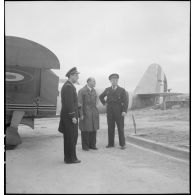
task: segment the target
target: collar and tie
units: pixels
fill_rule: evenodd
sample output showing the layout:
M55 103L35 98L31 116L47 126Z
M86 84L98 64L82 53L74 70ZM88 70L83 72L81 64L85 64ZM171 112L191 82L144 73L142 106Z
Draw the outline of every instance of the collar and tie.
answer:
M87 86L91 93L92 89L92 88L87 85Z
M117 86L112 86L112 90L115 91L117 88Z

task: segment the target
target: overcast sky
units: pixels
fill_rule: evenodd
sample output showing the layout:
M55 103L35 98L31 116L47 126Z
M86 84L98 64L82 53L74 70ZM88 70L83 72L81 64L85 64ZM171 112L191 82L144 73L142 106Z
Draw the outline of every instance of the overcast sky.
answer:
M133 91L149 65L153 63L158 63L163 69L167 77L169 88L176 92L189 92L189 45L190 11L190 2L179 1L169 2L167 1L163 2L129 2L131 1L117 2L56 2L52 1L44 2L5 2L5 34L7 35L23 37L39 43L51 50L59 59L61 66L60 70L54 71L60 78L64 78L67 71L75 65L81 73L79 80L81 84L85 84L87 77L92 76L96 78L98 88L103 88L109 86L108 76L112 73L118 73L120 77L119 83L123 88L125 80L125 86L128 91Z

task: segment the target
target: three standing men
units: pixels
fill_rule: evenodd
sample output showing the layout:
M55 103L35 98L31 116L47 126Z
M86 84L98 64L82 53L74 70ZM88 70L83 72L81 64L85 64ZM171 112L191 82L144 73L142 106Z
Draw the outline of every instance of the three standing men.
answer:
M79 72L77 71L76 67L75 67L68 71L69 72L65 75L69 78L68 79L64 84L61 90L61 100L62 106L60 116L60 121L58 130L62 133L63 133L64 145L64 162L69 164L72 163L80 163L81 161L77 159L76 152L76 147L78 135L78 102L76 89L73 84L77 82L79 77L78 76Z
M96 92L94 88L96 83L94 78L91 77L87 79L87 85L80 89L78 93L78 101L80 109L80 114L79 127L81 131L81 135L82 147L83 150L88 151L89 149L93 149L97 150L96 143L96 132L99 128L99 114L98 110L96 106L97 105L98 97Z
M79 126L81 130L82 142L82 148L85 150L96 149L96 132L99 127L99 115L98 110L96 106L98 97L96 92L94 88L96 83L94 78L89 78L87 81L87 85L80 90L79 89L78 99L76 89L73 84L77 82L79 77L78 75L79 73L75 67L68 71L66 75L68 79L64 84L61 90L61 100L62 106L60 116L59 129L58 127L59 132L63 133L64 145L64 162L69 164L72 163L80 163L76 155L76 147L78 136L78 116L80 119ZM115 123L116 122L118 128L119 140L119 144L121 147L121 149L125 149L124 124L124 116L126 115L128 107L128 100L127 95L125 89L118 86L119 74L111 74L109 77L112 86L104 90L104 91L99 97L103 105L107 105L107 111L108 133L108 143L107 148L114 147ZM78 106L80 106L80 112L79 114ZM105 101L105 96L107 98Z
M127 95L125 89L118 86L118 82L119 76L118 74L111 74L109 77L112 86L105 89L103 93L99 96L99 98L103 105L107 105L107 113L108 133L108 143L107 148L114 147L115 124L115 122L116 122L118 130L119 140L119 146L120 144L122 150L126 148L125 144L124 127L124 118L127 112L128 106L128 100ZM105 97L107 97L106 101Z

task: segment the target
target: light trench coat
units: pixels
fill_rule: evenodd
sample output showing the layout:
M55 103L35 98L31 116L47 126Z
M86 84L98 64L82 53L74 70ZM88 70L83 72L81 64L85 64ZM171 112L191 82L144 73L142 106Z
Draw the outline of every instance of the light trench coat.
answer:
M87 86L87 85L85 86L79 90L78 95L78 104L79 108L80 116L83 116L83 120L80 119L79 122L79 129L82 131L89 131L87 132L95 131L99 129L99 114L96 104L97 106L98 97L96 92L95 89L90 90Z

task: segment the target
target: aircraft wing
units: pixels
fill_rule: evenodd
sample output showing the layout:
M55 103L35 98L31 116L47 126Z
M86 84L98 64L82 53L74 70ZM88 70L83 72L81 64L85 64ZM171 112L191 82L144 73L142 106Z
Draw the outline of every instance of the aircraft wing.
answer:
M160 92L158 93L142 93L136 94L137 96L142 97L161 97L172 96L181 95L184 93L176 93L164 92Z
M6 36L5 41L6 48L5 52L6 56L6 66L14 66L18 65L21 66L37 68L56 69L60 69L60 64L58 59L55 54L45 47L37 43L30 40L13 36Z

